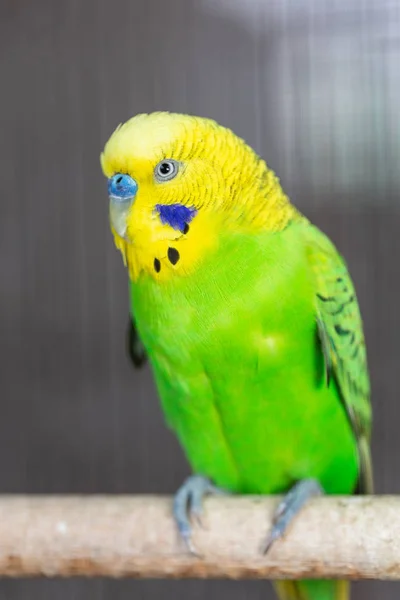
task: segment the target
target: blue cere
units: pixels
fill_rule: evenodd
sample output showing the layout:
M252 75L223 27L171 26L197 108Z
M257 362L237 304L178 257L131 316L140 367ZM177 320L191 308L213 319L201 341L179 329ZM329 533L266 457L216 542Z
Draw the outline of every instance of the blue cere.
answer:
M133 178L126 174L117 173L108 180L108 191L109 197L113 198L117 200L125 200L133 198L136 194L138 187L137 183Z
M161 222L168 225L174 229L182 232L186 232L190 223L197 213L195 208L186 206L181 204L175 204L169 205L157 204L156 208L160 216Z

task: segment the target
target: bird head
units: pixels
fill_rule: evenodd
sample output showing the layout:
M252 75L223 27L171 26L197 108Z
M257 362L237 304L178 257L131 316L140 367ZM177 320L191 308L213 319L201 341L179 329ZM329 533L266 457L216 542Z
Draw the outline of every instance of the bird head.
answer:
M278 230L286 225L294 210L281 188L277 177L246 143L231 131L208 119L186 115L161 112L137 115L116 129L106 144L101 157L101 165L108 182L109 208L111 226L115 242L128 267L131 279L136 280L143 271L160 280L190 273L203 258L216 247L224 234L230 232L254 233L262 229Z

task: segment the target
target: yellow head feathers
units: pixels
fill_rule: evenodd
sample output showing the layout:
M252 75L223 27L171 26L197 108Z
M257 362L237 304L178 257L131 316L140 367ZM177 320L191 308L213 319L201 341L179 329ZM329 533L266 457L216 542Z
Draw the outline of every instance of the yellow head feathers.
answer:
M116 129L107 143L101 156L102 169L109 181L110 217L116 245L122 253L132 279L136 279L144 271L161 280L165 280L177 274L186 274L195 269L197 262L217 245L220 232L230 230L242 230L255 231L261 229L280 230L295 215L295 211L284 194L275 175L244 141L212 120L191 116L160 112L138 115Z

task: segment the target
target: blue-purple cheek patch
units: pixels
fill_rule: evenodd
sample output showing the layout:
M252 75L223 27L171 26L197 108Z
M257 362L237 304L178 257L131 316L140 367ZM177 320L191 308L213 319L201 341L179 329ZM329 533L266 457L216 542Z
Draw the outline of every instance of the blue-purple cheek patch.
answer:
M182 232L183 233L187 233L190 223L197 213L195 208L186 206L181 204L175 204L169 205L157 204L156 209L159 214L161 222L168 225L174 229Z

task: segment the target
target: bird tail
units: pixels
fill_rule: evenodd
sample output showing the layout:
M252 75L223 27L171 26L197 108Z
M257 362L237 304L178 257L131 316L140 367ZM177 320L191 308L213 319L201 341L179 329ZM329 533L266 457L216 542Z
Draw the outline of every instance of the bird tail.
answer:
M284 580L272 582L277 593L279 600L349 600L350 596L350 587L348 581L334 580L311 580L291 581Z

